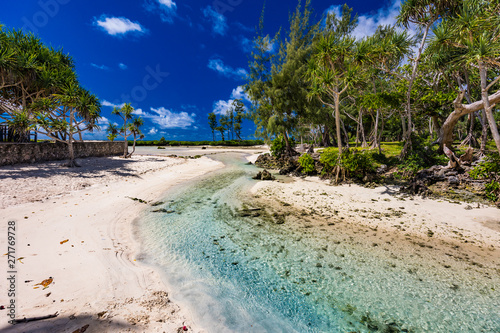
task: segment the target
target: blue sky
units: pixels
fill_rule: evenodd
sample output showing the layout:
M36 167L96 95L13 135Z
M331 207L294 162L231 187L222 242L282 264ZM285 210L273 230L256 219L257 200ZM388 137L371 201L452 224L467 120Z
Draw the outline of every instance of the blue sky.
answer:
M193 0L188 2L179 0L92 1L71 0L1 1L0 22L7 28L22 28L35 33L47 44L55 48L61 48L73 57L81 84L100 98L102 105L101 131L86 135L86 139L104 139L107 121L120 122L118 117L111 115L112 107L129 101L145 121L143 129L146 141L164 137L171 140L211 140L212 136L207 120L208 113L214 111L219 114L224 111L234 98L246 98L241 88L245 81L251 45L263 6L264 0ZM394 24L400 0L378 1L351 0L346 3L360 15L360 24L354 33L359 38L372 33L379 24ZM267 0L265 16L265 32L273 35L281 27L288 28L288 15L297 5L297 1L277 1ZM312 4L317 18L329 10L338 11L343 1L312 0ZM253 138L255 127L247 120L243 125L242 138Z

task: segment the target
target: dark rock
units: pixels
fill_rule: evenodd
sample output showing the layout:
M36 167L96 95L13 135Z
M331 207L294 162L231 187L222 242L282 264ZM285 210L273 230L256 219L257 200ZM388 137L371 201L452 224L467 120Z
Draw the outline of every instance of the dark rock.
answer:
M258 173L253 179L260 180L275 180L275 178L271 173L264 169L263 171L259 172Z
M447 177L449 178L447 179L450 184L455 185L459 184L460 182L458 178L454 176L449 176L451 177Z
M377 168L376 172L379 174L381 174L387 172L388 168L388 166L384 164L382 165L378 168Z
M263 170L261 176L261 180L272 180L276 179L271 175L271 173L266 170Z

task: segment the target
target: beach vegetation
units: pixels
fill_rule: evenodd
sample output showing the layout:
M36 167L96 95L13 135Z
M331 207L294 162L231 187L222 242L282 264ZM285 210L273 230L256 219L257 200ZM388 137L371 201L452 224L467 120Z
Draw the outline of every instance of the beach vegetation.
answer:
M245 91L253 105L248 112L257 127L256 134L270 144L273 156L280 158L294 156L294 146L289 139L295 137L303 143L326 148L322 154L323 173L334 174L336 180L340 174L354 174L358 177L382 165L398 169L394 177L411 180L420 170L449 163L451 167L457 167L458 156L463 156L470 147L474 151L473 161L493 152L497 157L500 152L500 136L498 132L499 110L496 106L500 100L499 59L500 55L499 2L465 0L457 1L403 2L395 25L378 26L373 34L360 38L354 34L359 19L346 4L337 15L333 11L319 21L312 20L310 1L300 2L290 16L289 25L278 29L274 34L264 33L264 9L260 19L249 64L249 73ZM371 152L352 151L353 147L367 149ZM413 33L409 25L418 27L418 33Z
M0 120L17 134L22 136L31 131L41 134L53 140L67 144L69 160L65 165L72 167L76 166L73 144L76 141L83 141L83 132L97 130L101 106L98 98L80 85L76 74L74 61L70 55L43 44L40 39L31 33L25 33L21 30L0 28Z
M298 160L299 163L302 169L301 172L304 174L311 174L315 172L316 171L315 166L315 162L314 160L308 153L301 155Z

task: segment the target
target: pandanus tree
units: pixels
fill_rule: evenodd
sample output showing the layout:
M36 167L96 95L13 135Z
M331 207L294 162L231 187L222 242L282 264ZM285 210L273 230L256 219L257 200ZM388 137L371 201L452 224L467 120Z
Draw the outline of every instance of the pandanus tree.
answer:
M97 122L100 116L100 111L101 105L97 97L78 85L78 83L73 81L67 84L60 93L54 94L48 97L40 98L34 102L26 109L22 109L12 112L11 117L8 123L15 128L23 128L29 130L33 130L40 134L44 135L57 142L67 143L69 160L65 166L72 167L79 166L75 160L74 148L73 143L76 141L83 141L82 132L89 131L98 128Z
M138 117L135 117L128 125L128 129L131 134L132 134L134 139L132 152L130 152L127 156L129 159L135 151L136 143L137 138L144 138L144 134L141 132L140 127L142 127L144 123L142 118Z
M458 87L459 92L453 104L455 109L447 118L441 129L442 144L450 148L453 140L452 131L459 118L470 113L484 109L491 133L497 149L500 154L500 137L494 116L493 109L496 103L500 102L500 94L499 77L500 64L499 60L500 54L500 10L498 2L465 0L462 5L457 15L442 21L434 30L434 36L432 42L432 47L435 52L451 54L450 61L456 66L461 66L478 73L481 96L480 100L467 104L463 104L467 86L463 85ZM490 89L497 90L490 94Z
M46 46L36 37L32 34L26 34L19 30L0 30L0 118L19 134L32 130L44 135L56 141L66 143L68 147L69 157L68 166L76 166L74 158L73 142L83 140L82 133L96 128L101 106L97 97L81 87L76 77L72 58L60 50L55 50Z
M133 119L134 113L134 109L130 103L126 103L120 108L115 107L112 112L113 115L117 115L122 119L123 123L122 127L119 129L118 134L124 138L124 145L123 149L124 149L123 157L127 159L128 153L128 142L127 138L131 133L128 127L128 122Z
M346 94L349 88L353 87L357 83L363 79L363 74L362 67L356 61L356 45L355 41L352 37L346 36L339 37L332 33L321 36L317 44L317 50L309 62L308 76L311 82L312 86L309 96L311 98L318 98L326 106L332 110L332 114L335 121L336 138L339 151L339 161L336 168L336 182L341 171L340 160L342 152L342 141L340 111L340 104L342 96Z
M400 14L398 16L398 23L407 29L413 24L417 26L421 33L421 39L416 54L411 58L412 66L411 74L408 78L408 88L406 96L406 108L407 128L406 132L405 145L401 155L404 157L411 148L411 134L413 130L412 118L411 95L414 82L417 75L419 65L429 32L433 25L440 19L454 13L461 1L457 0L407 0L402 3Z

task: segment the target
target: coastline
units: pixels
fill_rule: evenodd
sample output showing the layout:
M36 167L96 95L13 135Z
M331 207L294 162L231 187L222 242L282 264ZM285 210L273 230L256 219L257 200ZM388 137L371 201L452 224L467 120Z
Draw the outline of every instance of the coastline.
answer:
M169 290L157 269L134 260L140 255L140 245L134 235L134 222L140 214L172 187L221 168L222 164L206 157L195 159L174 158L162 156L136 155L130 160L114 158L81 159L82 168L74 169L59 168L58 162L0 168L0 201L1 231L6 236L8 221L15 220L18 226L16 256L17 260L17 318L43 316L59 312L58 318L20 324L14 328L4 321L0 322L0 332L44 330L72 332L89 325L85 332L176 332L180 327L187 326L189 332L206 332L195 324L188 307L170 300ZM487 281L487 286L499 283L500 261L500 222L497 208L471 206L467 204L398 195L396 187L381 187L370 189L355 185L331 186L317 177L295 178L291 181L257 182L249 193L268 209L286 215L284 227L296 227L305 232L326 233L329 240L342 247L352 247L387 264L388 270L403 269L429 283L440 280L467 293L477 293L476 281ZM54 279L47 289L35 285L50 277ZM254 154L246 157L252 164L258 156ZM41 185L39 197L31 195ZM9 301L2 295L0 306ZM131 198L145 200L146 204Z
M89 325L85 332L160 331L175 332L179 327L187 326L190 331L200 331L192 323L188 312L170 301L167 288L163 285L159 272L134 260L140 248L133 236L133 221L147 205L130 198L139 198L149 203L154 201L170 187L222 167L220 163L204 157L193 160L138 155L129 160L117 160L127 164L116 167L116 158L100 158L81 161L83 168L70 170L81 175L67 174L69 169L59 168L56 162L0 168L2 184L1 232L7 236L7 221L16 221L17 306L16 318L29 318L58 313L56 318L19 324L14 327L6 323L8 318L0 323L0 330L7 332L23 330L75 331ZM30 191L36 190L37 186L43 187L44 199L30 196ZM50 278L51 282L46 289L37 284ZM99 164L104 163L105 174L100 175ZM105 165L110 163L116 169L106 169ZM2 297L2 303L8 303L7 297ZM95 177L86 177L85 172L89 172ZM51 186L63 191L50 191ZM6 255L3 263L7 265Z

